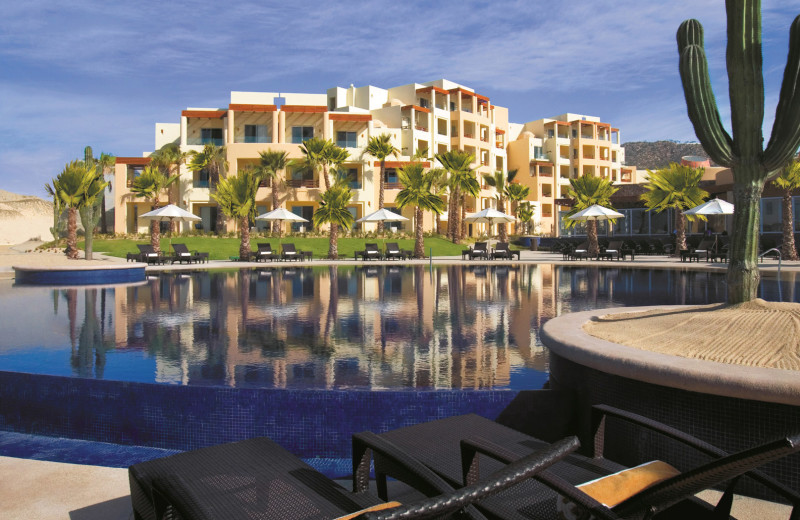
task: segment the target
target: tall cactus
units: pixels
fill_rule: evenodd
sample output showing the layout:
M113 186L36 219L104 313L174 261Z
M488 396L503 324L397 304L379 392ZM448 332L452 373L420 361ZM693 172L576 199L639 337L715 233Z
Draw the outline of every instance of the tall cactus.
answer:
M762 70L761 23L761 0L726 0L727 21L727 64L731 110L732 138L723 127L710 82L703 44L703 30L699 21L691 19L682 23L677 34L681 77L690 120L704 149L716 163L731 168L734 180L734 199L735 207L728 272L728 302L732 304L753 300L756 296L759 282L758 257L759 204L762 191L768 177L788 162L800 145L800 16L796 17L790 29L789 52L771 137L767 146L763 149L764 88Z

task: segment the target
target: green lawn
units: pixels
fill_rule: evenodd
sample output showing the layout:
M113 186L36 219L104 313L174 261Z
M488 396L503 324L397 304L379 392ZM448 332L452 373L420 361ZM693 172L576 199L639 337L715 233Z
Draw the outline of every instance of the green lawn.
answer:
M236 238L196 237L161 237L161 249L166 252L171 252L170 242L185 243L189 249L208 253L211 260L228 259L239 254L240 239ZM94 251L124 258L127 253L138 252L136 244L149 244L149 239L142 240L120 239L103 239L95 238L93 246ZM327 257L329 242L328 237L313 238L285 237L279 242L295 244L296 249L312 251L315 259ZM460 256L461 252L466 246L462 244L454 244L442 238L426 238L424 246L426 258L432 249L434 256ZM340 238L338 242L339 258L352 259L355 250L363 250L366 242L377 242L382 247L384 239ZM273 250L280 251L278 238L260 238L252 237L251 246L254 251L258 242L269 242ZM414 250L414 239L390 239L385 241L396 241L402 249ZM83 249L83 242L78 247Z

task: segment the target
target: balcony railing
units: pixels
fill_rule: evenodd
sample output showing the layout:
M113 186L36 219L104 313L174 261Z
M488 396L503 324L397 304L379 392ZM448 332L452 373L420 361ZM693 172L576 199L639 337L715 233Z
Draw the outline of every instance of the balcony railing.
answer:
M503 142L499 141L496 141L496 148L504 148Z
M384 188L387 189L403 189L403 187L402 183L398 182L385 182L384 184Z
M572 206L573 204L573 200L569 198L558 198L554 200L554 204L564 206Z
M207 180L194 180L192 186L195 188L209 188L210 186L210 181L206 179Z
M551 178L553 177L553 173L551 172L546 172L540 171L539 174L540 177L546 177Z
M288 187L293 188L319 188L319 180L287 180L286 182Z
M425 127L420 125L416 125L415 128L416 130L421 131L428 132L428 128Z
M259 187L270 187L271 185L271 179L263 179L265 180L261 180L259 184Z
M482 137L479 139L483 142L487 142L488 144L489 140L488 137Z
M212 138L192 137L188 137L187 140L187 145L199 145L201 146L207 144L213 144L217 146L224 146L224 140L221 138Z
M469 138L472 139L474 138L474 134L468 133L465 132L464 135L465 138Z
M354 190L361 190L362 188L362 183L359 181L352 181L349 183L349 187Z

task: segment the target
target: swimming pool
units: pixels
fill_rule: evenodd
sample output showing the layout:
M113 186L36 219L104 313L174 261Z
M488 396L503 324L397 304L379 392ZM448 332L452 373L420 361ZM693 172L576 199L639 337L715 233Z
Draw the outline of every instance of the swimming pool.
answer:
M172 449L188 449L265 434L300 456L347 459L351 433L367 429L378 431L459 413L474 412L493 418L523 389L540 389L548 377L548 355L538 339L540 325L551 318L572 311L628 305L716 303L725 300L724 274L701 271L614 269L587 266L499 265L290 267L163 274L133 286L55 288L0 285L0 430ZM776 281L765 280L762 298L776 300ZM798 291L784 283L783 294L800 295Z

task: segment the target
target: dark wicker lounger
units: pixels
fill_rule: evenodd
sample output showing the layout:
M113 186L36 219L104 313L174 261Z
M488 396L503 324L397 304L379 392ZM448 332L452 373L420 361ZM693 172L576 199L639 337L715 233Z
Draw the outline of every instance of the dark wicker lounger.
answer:
M200 449L134 465L129 468L129 475L134 515L137 520L166 520L311 519L319 520L334 519L384 502L367 491L371 454L375 454L403 469L418 490L432 498L381 512L360 516L367 519L418 518L444 518L455 512L457 518L486 520L470 503L529 478L577 448L579 444L576 438L564 439L549 449L507 466L503 472L478 484L455 490L434 473L387 442L368 432L353 436L357 462L354 466L354 491L350 492L304 463L299 459L267 438L259 438Z
M595 441L594 458L572 454L536 477L480 502L478 508L490 518L508 519L547 520L558 517L556 504L559 494L591 511L596 519L642 518L650 512L664 512L657 518L710 518L711 506L692 498L699 491L733 480L718 506L721 519L728 517L737 476L745 473L778 493L795 506L795 514L800 513L800 495L770 478L753 470L762 465L800 450L800 436L786 438L733 455L728 455L717 448L677 430L640 416L605 406L595 406L593 410ZM469 484L498 469L504 464L539 449L547 443L470 413L386 432L380 435L431 468L453 486ZM666 480L609 509L579 490L575 486L626 468L603 457L606 417L614 417L681 442L712 458L710 462ZM403 480L402 475L392 462L377 455L375 465L379 496L386 497L386 475Z

